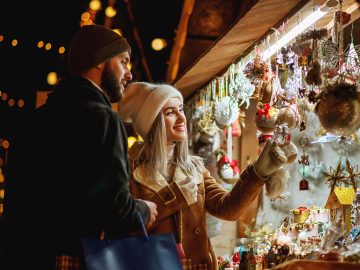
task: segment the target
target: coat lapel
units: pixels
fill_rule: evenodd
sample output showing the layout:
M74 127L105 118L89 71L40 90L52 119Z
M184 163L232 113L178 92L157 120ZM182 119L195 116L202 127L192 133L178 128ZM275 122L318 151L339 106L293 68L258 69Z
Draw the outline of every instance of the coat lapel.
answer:
M145 186L151 190L155 192L157 192L164 187L169 185L169 184L163 176L158 172L157 172L155 180L147 175L145 171L143 166L138 166L133 172L133 176L135 181ZM173 177L173 181L177 182L187 177L187 175L180 167L176 166ZM202 180L200 176L196 176L198 177L193 177L193 181L194 180L196 185L201 184Z

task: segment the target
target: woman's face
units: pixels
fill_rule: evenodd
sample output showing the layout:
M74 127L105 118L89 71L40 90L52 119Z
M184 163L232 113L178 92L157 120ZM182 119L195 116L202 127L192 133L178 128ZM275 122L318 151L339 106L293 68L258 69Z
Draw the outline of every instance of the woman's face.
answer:
M171 145L175 142L179 142L185 140L187 135L186 128L186 120L184 112L183 105L179 98L174 97L168 100L164 106L162 111L165 121L166 132L167 138L167 145Z

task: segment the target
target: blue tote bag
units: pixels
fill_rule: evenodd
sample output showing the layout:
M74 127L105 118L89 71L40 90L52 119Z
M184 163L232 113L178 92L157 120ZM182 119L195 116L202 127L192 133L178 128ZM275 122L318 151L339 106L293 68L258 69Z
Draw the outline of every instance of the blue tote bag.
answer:
M176 247L176 243L173 234L164 234L148 235L140 215L138 215L144 236L138 237L132 237L120 239L109 239L105 240L95 239L82 239L82 244L85 262L87 270L170 270L182 270L181 262Z

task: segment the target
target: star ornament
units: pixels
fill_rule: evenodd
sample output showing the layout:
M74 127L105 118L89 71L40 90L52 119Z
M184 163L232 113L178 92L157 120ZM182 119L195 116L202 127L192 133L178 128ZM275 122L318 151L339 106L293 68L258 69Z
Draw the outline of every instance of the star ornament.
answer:
M360 176L360 172L359 172L357 167L355 172L353 169L353 168L348 160L346 158L346 170L348 174L347 179L348 177L348 185L352 185L354 190L356 191L356 179Z
M329 183L329 187L331 188L331 193L337 185L338 187L340 183L344 183L347 184L346 178L344 174L344 172L341 167L341 162L339 162L335 170L331 169L333 168L331 166L329 172L322 172L325 177L327 178L327 182Z

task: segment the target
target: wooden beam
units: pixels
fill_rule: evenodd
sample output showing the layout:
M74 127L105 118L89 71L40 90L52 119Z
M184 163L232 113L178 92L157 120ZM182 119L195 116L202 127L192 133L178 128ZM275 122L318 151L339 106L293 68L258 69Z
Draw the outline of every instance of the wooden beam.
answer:
M179 24L177 31L174 45L171 52L169 64L167 69L165 81L170 82L174 80L177 76L179 68L180 60L181 53L186 41L187 32L189 19L192 13L195 1L196 0L185 0L183 6L182 12Z

